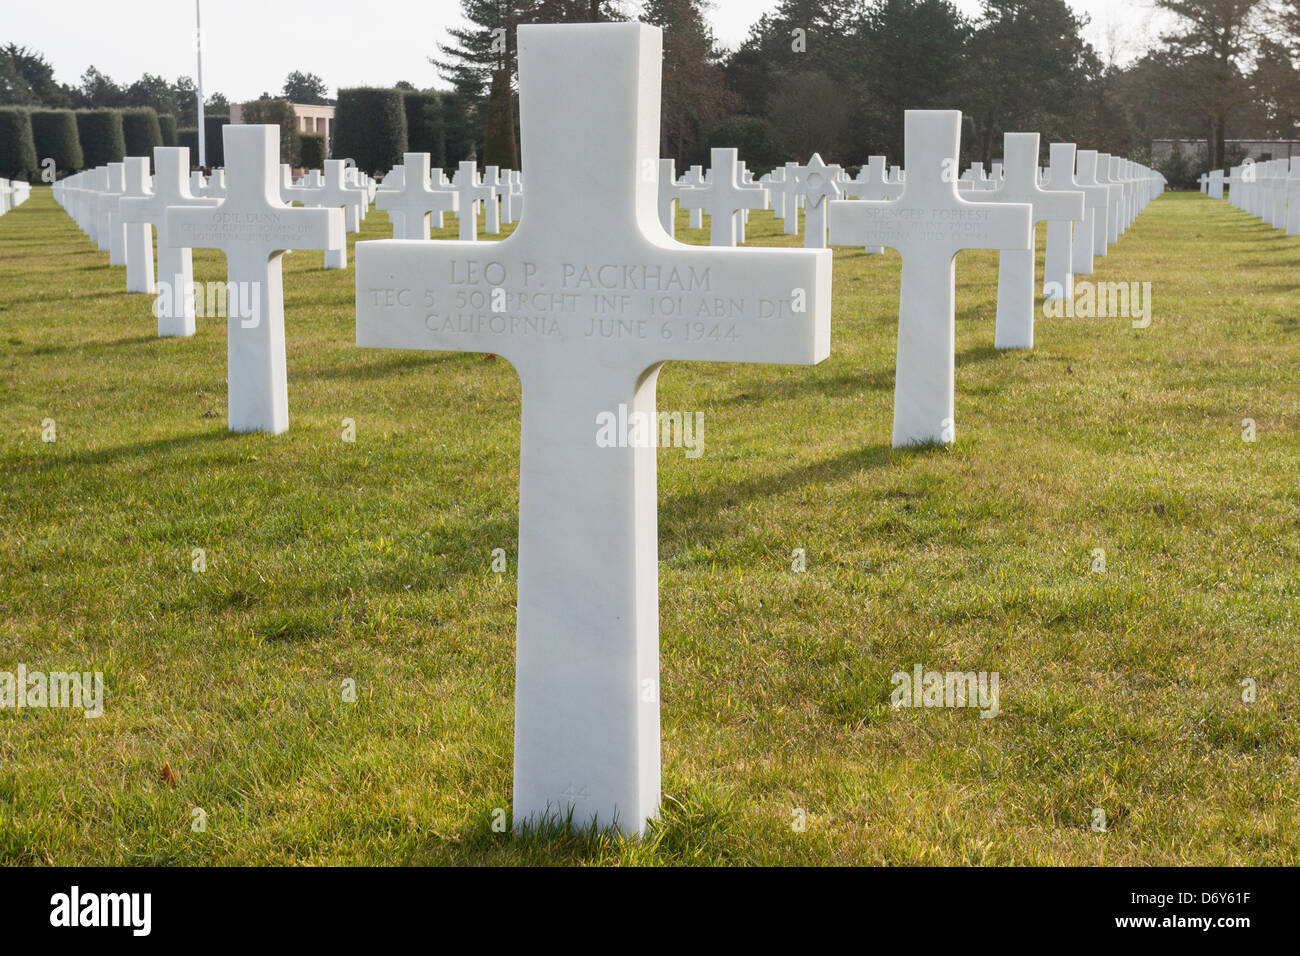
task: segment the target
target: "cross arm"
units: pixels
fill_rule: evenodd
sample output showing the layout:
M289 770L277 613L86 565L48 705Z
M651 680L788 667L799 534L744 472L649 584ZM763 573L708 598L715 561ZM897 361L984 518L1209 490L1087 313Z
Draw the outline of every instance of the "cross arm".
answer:
M175 247L231 249L260 248L270 255L283 250L343 249L345 243L343 210L336 208L307 209L282 206L278 208L268 205L263 209L242 213L222 209L226 202L211 208L169 207L166 212L168 242Z
M644 240L624 249L608 248L591 260L570 261L538 246L519 249L513 237L500 243L378 241L357 243L357 345L367 347L489 352L501 355L518 367L554 356L585 354L596 364L626 366L639 371L666 360L814 364L829 355L831 254L823 250L718 249Z

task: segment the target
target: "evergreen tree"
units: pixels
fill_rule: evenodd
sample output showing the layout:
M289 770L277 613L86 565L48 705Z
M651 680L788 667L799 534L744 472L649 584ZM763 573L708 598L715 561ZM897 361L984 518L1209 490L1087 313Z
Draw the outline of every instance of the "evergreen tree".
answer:
M174 112L176 104L172 85L161 76L145 73L141 78L127 87L123 93L123 105L129 107L153 109L158 114Z
M986 163L1001 154L1003 133L1021 131L1040 132L1044 145L1055 140L1076 140L1077 113L1085 101L1088 87L1100 73L1100 60L1081 34L1083 23L1063 0L984 0L981 18L971 38L963 84L966 92L958 105L964 107L974 127L973 155Z
M519 169L519 154L516 135L514 94L508 70L502 69L493 73L491 90L487 101L487 123L484 136L484 163L507 169Z
M683 165L704 161L707 132L735 112L739 99L725 87L715 38L705 18L703 0L647 0L641 18L645 22L662 28L664 49L661 107L661 156L677 158Z
M91 64L82 75L76 95L77 105L86 108L112 108L122 106L124 98L121 88L110 78Z
M282 88L282 97L289 102L307 105L319 105L329 103L328 86L322 78L313 73L294 70L288 74Z
M51 108L62 108L72 105L73 100L69 90L54 81L53 68L39 52L11 43L0 48L0 105L39 105Z
M961 96L971 24L949 0L881 0L868 10L856 27L856 57L863 91L854 123L853 149L855 161L863 163L870 154L884 154L894 163L902 164L904 144L904 112L909 109L953 109Z
M1212 168L1224 168L1227 124L1232 117L1252 102L1252 91L1245 74L1248 65L1258 50L1258 41L1269 6L1262 0L1156 0L1157 6L1178 17L1175 29L1161 37L1166 49L1177 64L1177 80L1186 108L1203 114L1208 126Z

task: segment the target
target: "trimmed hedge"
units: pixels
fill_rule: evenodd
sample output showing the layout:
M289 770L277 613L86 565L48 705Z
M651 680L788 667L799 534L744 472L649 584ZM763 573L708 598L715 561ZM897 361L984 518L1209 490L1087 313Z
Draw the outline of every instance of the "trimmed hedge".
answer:
M440 168L446 166L446 148L442 110L442 98L437 92L405 92L402 97L406 117L408 142L407 152L426 152L430 154L432 168Z
M280 129L280 163L292 166L300 166L301 144L301 135L298 130L297 116L288 100L280 99L253 100L243 104L241 111L241 123L246 124L278 125Z
M360 170L373 174L380 174L403 161L403 154L407 151L408 135L402 92L395 89L354 88L339 90L333 133L333 158L352 158Z
M204 116L206 157L208 167L224 167L224 148L223 127L230 124L229 116ZM197 144L196 142L193 162L197 164Z
M83 152L85 168L92 168L122 161L126 153L122 114L119 110L110 109L78 110L76 114L79 137Z
M34 178L39 166L34 145L31 119L27 110L14 107L2 107L0 111L0 177L11 179L16 178Z
M30 116L35 147L38 160L53 159L56 171L66 173L78 171L86 167L78 132L76 115L70 110L33 110Z
M127 156L148 157L152 164L153 148L164 145L157 114L153 108L127 108L122 111L124 137Z
M503 70L494 71L487 108L487 120L484 135L483 163L509 169L518 169L519 154L514 121L513 95L508 71Z
M451 91L443 94L443 113L446 148L444 167L454 167L461 161L479 159L477 139L479 132L476 119L479 110L474 97L467 93Z
M222 127L229 124L229 116L205 117L207 161L209 167L224 167L224 155ZM199 164L198 135L196 126L177 129L175 145L188 148L192 166L197 168Z
M316 133L300 134L300 165L305 168L312 169L323 169L324 162L327 157L325 138L324 134Z
M162 145L166 147L173 147L177 146L177 121L175 116L171 114L160 114L158 119L162 141Z

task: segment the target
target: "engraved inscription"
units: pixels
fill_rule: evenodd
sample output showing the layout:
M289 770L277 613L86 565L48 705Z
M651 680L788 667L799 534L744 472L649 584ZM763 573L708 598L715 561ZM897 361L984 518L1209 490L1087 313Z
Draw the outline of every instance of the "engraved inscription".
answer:
M530 261L510 262L457 258L439 266L441 282L424 289L372 287L362 291L370 306L383 309L425 309L424 326L438 336L469 335L583 339L593 341L688 342L726 344L739 342L744 322L791 318L806 310L800 307L801 290L789 290L782 296L716 295L711 267L614 263L586 264L563 262L543 265Z
M241 213L216 210L199 223L182 223L179 232L186 245L197 247L218 247L234 243L267 244L299 242L313 234L313 225L294 216L286 223L279 212L263 212Z
M989 242L993 238L990 227L994 222L990 211L985 209L945 208L928 209L901 207L894 205L876 207L854 205L855 242L867 245L887 245L904 242L948 242L952 243Z

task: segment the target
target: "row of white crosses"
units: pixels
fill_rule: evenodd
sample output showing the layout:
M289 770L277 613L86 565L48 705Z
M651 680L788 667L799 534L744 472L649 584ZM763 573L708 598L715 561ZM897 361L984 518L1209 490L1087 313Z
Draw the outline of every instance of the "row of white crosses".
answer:
M1233 167L1225 178L1222 170L1210 171L1206 192L1212 198L1222 198L1222 188L1225 183L1229 186L1229 202L1237 208L1261 219L1275 229L1284 230L1288 236L1300 235L1300 157L1261 161L1248 160L1242 165Z
M403 164L394 168L385 176L376 193L376 207L388 212L393 228L393 237L400 239L425 240L430 239L430 228L442 228L444 212L457 215L460 241L475 241L478 236L477 211L484 210L484 233L499 234L504 226L518 221L522 212L523 182L520 172L488 164L480 175L476 161L461 161L451 181L447 181L441 169L432 168L429 153L405 153Z
M81 229L101 250L109 253L111 266L126 266L128 253L128 230L119 217L118 201L127 194L126 162L121 162L85 170L59 181L53 188L54 197L67 211ZM139 281L139 266L129 272L128 291ZM139 180L138 167L133 164L132 179ZM144 176L148 176L147 160L141 160L144 164Z
M25 181L0 178L0 216L27 201L30 197L30 184Z
M830 253L822 249L733 249L744 210L767 208L771 193L792 183L782 211L796 219L800 196L816 217L829 217L832 242L899 249L904 255L895 439L900 444L939 439L932 422L952 416L954 256L962 247L1031 252L1033 203L971 202L959 196L954 176L961 114L949 111L907 113L907 172L892 196L873 201L835 199L842 182L819 158L760 183L749 183L733 149L713 151L711 172L677 183L671 166L655 159L663 35L655 27L627 23L519 27L520 105L523 151L529 166L529 210L512 236L488 247L468 241L380 241L357 245L357 342L364 347L492 352L513 363L523 383L513 809L516 825L547 819L640 832L658 810L660 777L655 461L653 446L598 447L592 436L600 416L622 409L653 416L657 375L665 360L817 363L829 354ZM711 214L710 248L681 246L669 238L675 206ZM1007 183L1037 180L1036 147L1021 176L1008 168ZM1062 193L1069 216L1084 216L1084 193ZM723 298L735 302L722 324L712 311Z
M829 202L842 194L843 169L839 165L827 164L815 153L807 165L790 163L765 175L759 182L754 182L734 149L711 149L711 167L706 175L699 166L692 166L685 176L677 180L672 159L660 159L657 202L661 223L670 236L675 236L675 214L678 207L690 211L692 229L703 228L703 214L707 211L710 217L710 245L734 246L743 241L747 214L753 210L772 209L776 217L783 221L786 234L798 234L798 208L807 210L805 246L809 248L826 248Z
M128 291L154 293L150 227L158 231L159 273L164 283L155 305L161 336L187 336L195 334L191 248L220 248L227 256L228 296L248 305L247 310L228 307L228 426L232 431L279 433L288 428L288 411L281 254L291 249L316 249L336 253L345 249L343 201L334 208L330 192L318 198L323 208L292 208L282 200L278 126L228 125L222 128L229 177L219 197L195 197L190 190L188 149L155 148L156 177L150 181L147 158L130 156L122 163L69 176L54 186L55 198L99 245L128 250ZM336 173L327 175L322 184L328 190L329 179L346 186L341 161Z
M853 186L818 157L753 184L733 150L715 150L710 174L680 190L660 190L657 158L662 33L641 23L519 27L521 139L529 170L528 212L513 235L498 243L402 239L357 244L357 342L359 346L496 353L513 363L523 384L517 609L514 810L516 824L552 819L640 833L659 808L660 768L655 447L645 442L602 448L593 438L601 416L629 411L654 418L657 375L666 360L817 364L829 354L832 255L825 249L734 249L746 210L765 208L779 185L787 224L808 208L814 246L828 227L830 243L899 250L903 259L894 444L953 440L954 258L962 248L991 248L1010 255L1007 301L1022 302L1034 218L1082 219L1088 204L1082 189L1037 187L1036 142L1008 151L1006 175L993 194L973 202L959 193L956 175L961 115L955 111L909 111L906 116L906 172L875 200L836 197L876 189L875 174ZM231 282L260 288L253 320L228 322L231 429L281 432L288 423L280 255L285 249L335 247L343 242L343 211L285 206L275 126L226 126L226 196L210 208L167 206L163 214L168 245L224 249ZM664 198L711 214L711 248L678 245L665 226ZM488 188L471 164L462 164L452 184L463 224ZM392 194L436 189L424 159L407 158ZM1107 188L1105 236L1136 208L1135 191L1119 183L1117 196ZM432 214L413 201L392 210L421 223Z
M740 239L744 213L749 210L759 210L768 208L768 190L760 183L749 182L738 157L738 150L728 148L713 148L711 152L711 163L709 172L698 185L683 185L676 192L676 198L682 208L693 211L708 212L710 219L710 245L717 247L735 247ZM665 197L663 192L657 192L661 223L669 214L665 209Z

